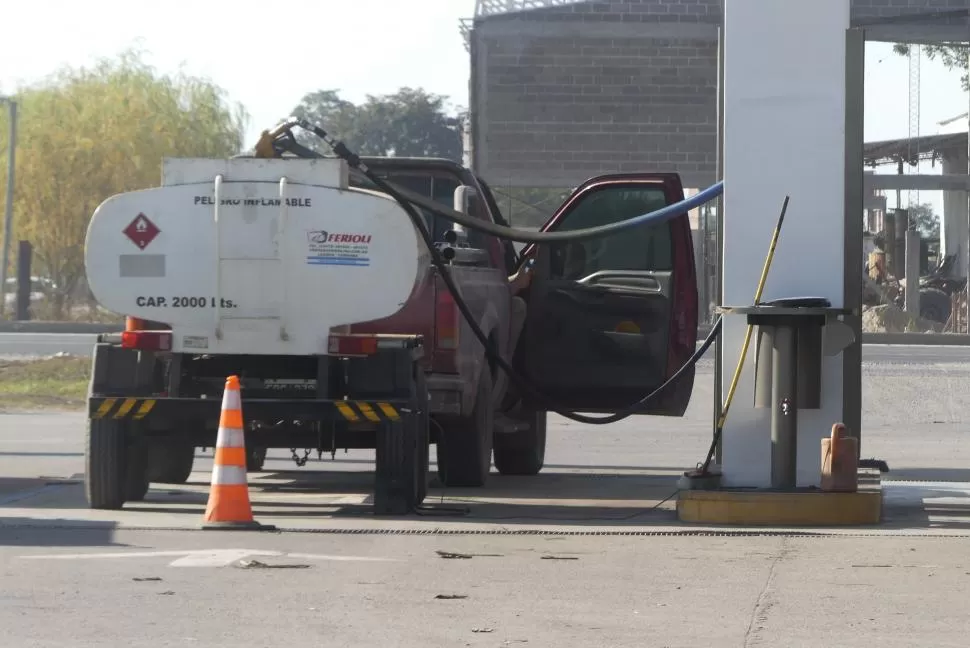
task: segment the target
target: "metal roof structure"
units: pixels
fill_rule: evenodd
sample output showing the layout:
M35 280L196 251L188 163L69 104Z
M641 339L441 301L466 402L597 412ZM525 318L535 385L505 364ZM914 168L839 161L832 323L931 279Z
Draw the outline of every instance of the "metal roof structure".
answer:
M968 147L968 133L962 133L922 136L915 142L908 138L870 142L864 144L864 166L873 167L890 164L897 165L901 162L913 165L919 160L932 160L939 159L944 152L958 150L966 151Z
M589 0L477 0L474 18L460 20L460 30L465 40L466 50L469 46L469 35L474 23L475 19L499 15L581 3Z

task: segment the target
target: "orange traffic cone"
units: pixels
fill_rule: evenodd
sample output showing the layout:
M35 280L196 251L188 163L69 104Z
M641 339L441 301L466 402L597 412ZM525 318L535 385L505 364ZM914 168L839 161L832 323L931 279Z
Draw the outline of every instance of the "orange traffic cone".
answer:
M207 529L268 529L254 520L248 491L243 417L241 407L240 384L237 376L230 376L226 382L217 437L210 492L203 527Z

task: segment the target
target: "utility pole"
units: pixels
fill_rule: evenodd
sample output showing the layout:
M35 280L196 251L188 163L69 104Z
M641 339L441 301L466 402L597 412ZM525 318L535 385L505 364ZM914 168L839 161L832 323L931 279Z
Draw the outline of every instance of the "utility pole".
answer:
M0 103L6 103L8 108L9 124L7 174L6 196L4 222L4 234L2 256L0 260L0 293L3 297L0 301L0 315L5 309L7 277L12 229L13 205L15 177L15 160L17 125L17 103L12 97L0 97Z

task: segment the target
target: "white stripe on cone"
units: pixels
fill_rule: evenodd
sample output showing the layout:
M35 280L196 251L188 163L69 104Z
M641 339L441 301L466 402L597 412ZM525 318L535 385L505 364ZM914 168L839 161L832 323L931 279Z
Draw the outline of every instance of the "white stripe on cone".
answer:
M219 427L216 447L221 448L243 448L245 447L243 430L239 429Z
M247 484L245 467L237 466L233 466L215 465L213 468L211 485L245 485Z
M225 389L222 405L223 410L231 409L232 410L241 410L241 399L239 391L234 389Z

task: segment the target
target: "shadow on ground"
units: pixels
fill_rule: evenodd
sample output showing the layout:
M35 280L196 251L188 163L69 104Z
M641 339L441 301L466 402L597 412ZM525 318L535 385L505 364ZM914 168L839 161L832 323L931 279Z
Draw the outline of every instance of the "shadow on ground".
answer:
M45 507L35 507L34 501L76 495L81 490L81 482L73 479L14 478L1 477L0 482L0 546L51 546L74 547L97 546L119 546L114 541L114 533L118 526L117 521L97 521L71 517L19 515L11 513L15 509L19 512L32 509L40 510Z
M97 521L63 518L7 517L0 516L0 547L123 547L128 545L116 543L114 537L119 523L111 521Z
M633 527L677 525L675 505L680 469L669 467L585 466L549 466L547 471L533 477L508 477L493 472L485 488L443 488L434 477L421 512L401 518L381 518L386 521L399 520L516 526L557 523L574 526ZM196 524L203 517L209 493L208 472L194 472L188 483L179 485L153 484L144 501L127 503L121 512L103 512L115 522L83 523L73 517L84 518L87 507L79 480L28 480L0 479L0 517L6 508L11 516L2 520L6 531L0 538L0 544L9 543L9 527L16 525L94 525L76 539L79 544L103 544L109 541L113 525L137 520L140 525ZM319 525L327 520L374 519L371 496L374 476L366 462L328 471L304 469L271 471L249 474L249 491L255 518L287 528ZM902 468L884 476L884 520L879 529L941 529L970 531L970 484L961 481L970 471ZM58 544L72 541L58 538Z
M970 531L970 484L966 481L949 481L944 476L963 475L964 471L916 469L905 469L892 472L893 478L883 481L884 513L884 525L893 528L912 528L962 530ZM922 474L924 479L918 480L911 475ZM909 476L904 478L899 475Z
M444 489L434 479L421 511L409 518L428 518L475 523L498 521L521 524L555 521L577 524L590 523L632 524L671 523L675 521L672 498L676 493L677 472L660 474L620 474L593 471L582 473L547 473L532 477L509 477L493 474L485 488ZM253 511L256 518L374 518L371 507L374 473L362 470L331 472L291 471L253 474L249 481ZM183 487L154 486L143 502L126 505L130 509L145 513L179 512L202 516L208 497L206 483L193 481Z
M970 468L931 468L890 466L891 471L882 477L887 480L902 481L958 482L970 482Z

